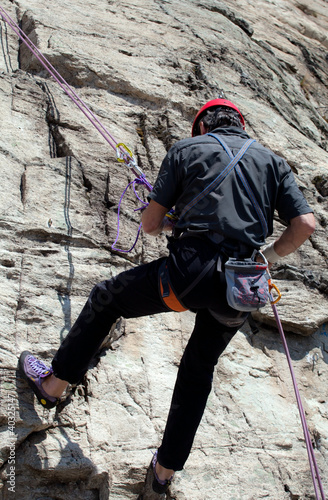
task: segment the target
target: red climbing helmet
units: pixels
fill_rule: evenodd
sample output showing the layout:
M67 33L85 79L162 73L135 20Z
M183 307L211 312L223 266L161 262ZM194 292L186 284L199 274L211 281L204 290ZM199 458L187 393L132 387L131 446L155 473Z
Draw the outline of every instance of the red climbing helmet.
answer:
M231 102L225 99L220 98L209 101L205 104L198 112L194 120L192 127L192 137L199 135L198 125L202 116L205 112L207 110L211 108L215 108L219 106L224 106L232 109L238 112L240 117L241 122L243 126L243 129L245 129L245 122L243 117L241 113L237 107Z

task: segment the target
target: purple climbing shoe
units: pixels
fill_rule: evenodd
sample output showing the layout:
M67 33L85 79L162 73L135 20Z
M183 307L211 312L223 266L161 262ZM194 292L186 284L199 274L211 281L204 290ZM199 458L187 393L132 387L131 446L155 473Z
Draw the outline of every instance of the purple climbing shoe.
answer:
M151 465L152 465L153 475L154 475L152 483L152 488L156 493L161 494L166 493L170 485L174 475L172 475L170 479L164 481L160 480L156 472L157 454L157 450L154 454Z
M51 396L46 393L42 387L42 380L51 375L53 372L52 368L47 367L42 361L38 360L28 351L25 351L20 354L19 363L20 371L32 389L41 405L45 408L50 409L54 407L58 404L59 400L58 398Z
M168 490L172 480L173 476L168 480L162 481L159 479L155 469L157 460L157 451L156 451L147 470L146 478L143 487L142 491L139 495L137 500L165 500L171 497Z

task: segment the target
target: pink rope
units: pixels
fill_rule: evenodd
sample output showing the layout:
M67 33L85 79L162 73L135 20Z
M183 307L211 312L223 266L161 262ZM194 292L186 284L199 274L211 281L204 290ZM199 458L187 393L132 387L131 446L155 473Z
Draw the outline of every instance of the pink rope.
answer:
M319 487L321 496L321 500L326 500L318 467L316 461L314 451L311 440L301 399L290 355L286 339L278 313L276 305L273 302L272 294L270 298L273 311L278 327L286 355L290 371L295 393L305 439L310 468L315 492L316 499L320 500L318 488Z
M117 142L115 139L97 117L82 100L68 83L64 79L51 64L41 52L33 43L18 25L0 5L0 14L2 17L34 55L64 91L72 100L89 120L108 143L115 151Z
M93 125L112 148L116 151L118 143L111 133L107 129L98 118L67 82L58 72L37 47L33 43L25 33L4 9L0 5L0 15L29 49L43 66L82 112ZM124 161L133 171L138 178L143 176L144 184L149 191L152 191L152 186L142 174L134 169L132 161L133 160L124 148L120 147Z
M16 34L29 49L43 66L86 117L93 125L112 148L116 151L118 143L113 136L91 110L53 66L6 11L0 5L0 14L2 18L12 29ZM144 204L143 209L147 204L140 199L136 192L135 187L135 183L143 184L149 192L154 189L136 164L133 159L122 146L119 147L123 160L136 176L136 179L130 183L124 191L119 203L118 210L118 225L117 236L111 248L123 252L130 252L136 245L142 225L140 223L135 242L129 250L120 250L115 247L119 236L120 226L119 216L122 199L128 187L132 184L136 197Z

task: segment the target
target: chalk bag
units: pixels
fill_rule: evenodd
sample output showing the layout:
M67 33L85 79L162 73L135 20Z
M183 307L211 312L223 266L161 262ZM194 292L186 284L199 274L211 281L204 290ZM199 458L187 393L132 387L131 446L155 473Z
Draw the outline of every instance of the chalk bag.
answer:
M225 274L227 285L226 297L229 305L236 310L249 312L257 310L265 306L269 299L269 285L268 281L270 277L268 270L268 264L264 256L260 253L261 256L265 262L256 262L251 258L240 260L233 258L229 258L225 265Z

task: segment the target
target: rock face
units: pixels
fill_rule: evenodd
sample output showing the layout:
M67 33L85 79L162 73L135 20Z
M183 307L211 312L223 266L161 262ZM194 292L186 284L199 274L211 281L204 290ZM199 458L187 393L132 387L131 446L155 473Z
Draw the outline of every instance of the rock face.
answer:
M118 322L81 386L75 389L66 403L49 412L39 407L16 369L19 353L27 347L48 362L73 323L93 284L126 268L166 254L165 237L152 238L141 234L139 243L129 255L110 249L116 235L118 201L132 173L115 160L115 152L5 23L1 22L0 81L1 132L0 137L0 227L1 317L0 366L1 406L0 410L1 440L0 498L5 499L135 500L140 492L151 453L160 443L180 357L193 326L193 313L171 314ZM278 309L286 334L326 495L328 491L328 307L327 237L328 179L328 5L326 0L225 0L136 0L132 3L119 0L41 2L37 0L3 0L2 5L116 138L131 148L150 182L154 181L162 158L175 141L188 136L194 114L205 101L222 94L242 108L249 134L285 158L293 167L298 184L315 212L318 227L308 243L273 268L273 279L283 293ZM314 499L305 445L286 360L270 307L254 316L260 333L253 334L247 323L227 348L216 369L213 390L186 469L177 475L169 497L179 500ZM134 194L129 191L121 208L121 233L117 246L127 249L132 245L140 219ZM284 228L277 218L274 237Z

